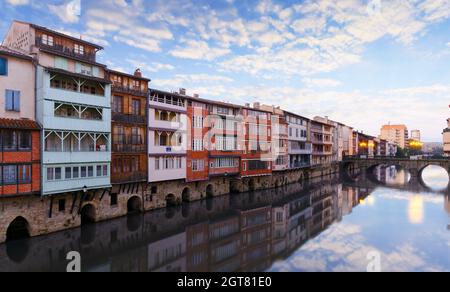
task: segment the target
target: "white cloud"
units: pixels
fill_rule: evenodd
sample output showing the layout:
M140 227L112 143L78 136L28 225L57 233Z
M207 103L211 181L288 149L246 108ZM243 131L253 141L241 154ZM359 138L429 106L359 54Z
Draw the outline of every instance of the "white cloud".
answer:
M29 0L6 0L6 2L14 6L26 5L29 4Z
M341 82L333 79L329 79L323 78L325 79L319 79L305 78L304 80L303 78L303 83L308 87L337 87L341 85Z
M48 7L50 12L51 12L62 20L63 22L68 23L75 23L79 21L79 19L81 12L81 0L72 0L59 5L55 5L49 4Z
M175 69L174 65L160 63L156 62L151 62L149 63L138 60L132 59L127 59L126 61L131 65L135 67L135 68L139 68L143 71L152 72L157 72L161 71L166 70L170 71Z
M207 42L202 41L188 40L182 46L178 46L168 53L173 56L178 58L200 60L211 61L219 57L225 56L231 52L231 49L221 48L211 48Z

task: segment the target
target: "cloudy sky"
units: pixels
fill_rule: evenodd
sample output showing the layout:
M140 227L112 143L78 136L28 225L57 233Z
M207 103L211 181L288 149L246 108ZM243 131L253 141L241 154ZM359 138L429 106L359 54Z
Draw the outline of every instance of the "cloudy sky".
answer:
M202 97L242 104L255 101L278 105L308 117L317 115L328 116L376 136L383 123L406 123L410 129L421 129L425 141L442 141L441 134L450 113L450 0L329 0L325 1L235 0L81 0L81 10L78 14L77 0L0 0L0 33L4 36L12 19L28 21L93 41L105 47L98 59L112 68L132 72L139 66L151 80L154 88L172 90L182 87L187 88L189 93L199 93Z

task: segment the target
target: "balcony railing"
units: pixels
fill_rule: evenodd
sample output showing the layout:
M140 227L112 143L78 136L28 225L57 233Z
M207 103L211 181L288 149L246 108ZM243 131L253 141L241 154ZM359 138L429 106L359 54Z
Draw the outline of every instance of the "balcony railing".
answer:
M112 89L112 91L128 94L136 96L142 96L146 97L148 93L146 90L143 90L139 87L129 87L118 84L113 84Z
M140 171L139 172L123 173L113 173L112 178L111 176L111 181L113 184L122 183L129 183L146 181L148 179L147 174L146 172Z
M119 122L137 124L146 124L146 117L144 116L135 115L131 114L115 113L114 112L112 117L114 122Z
M311 166L311 163L307 162L294 162L290 164L290 167L291 169L296 168L306 168Z
M147 148L146 145L140 145L122 144L113 144L113 152L138 153L145 153L147 152Z
M57 54L61 54L68 57L73 58L79 59L91 62L96 62L96 55L94 54L90 54L85 52L82 54L76 53L73 49L65 47L61 45L55 44L53 46L45 44L42 42L42 38L38 37L36 39L36 46L43 49L53 52Z

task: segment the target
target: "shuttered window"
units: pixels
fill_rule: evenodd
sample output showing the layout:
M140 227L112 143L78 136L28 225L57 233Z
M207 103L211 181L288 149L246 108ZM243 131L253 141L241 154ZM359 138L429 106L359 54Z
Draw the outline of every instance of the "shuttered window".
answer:
M6 90L5 93L5 110L8 111L13 111L20 112L20 91L8 90Z
M6 76L8 73L8 60L5 58L0 58L0 76Z

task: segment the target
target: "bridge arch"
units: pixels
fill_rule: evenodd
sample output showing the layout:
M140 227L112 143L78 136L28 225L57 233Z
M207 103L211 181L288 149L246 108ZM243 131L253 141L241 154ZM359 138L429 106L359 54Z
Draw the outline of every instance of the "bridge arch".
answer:
M437 163L429 163L431 164L426 164L418 170L418 181L425 189L432 190L442 189L442 190L446 189L450 189L450 170L445 168L446 167L441 164ZM439 168L443 170L442 173L446 173L447 175L447 179L445 183L444 184L446 185L439 185L439 182L437 182L437 185L432 185L433 183L429 184L424 177L424 173L426 169L430 168L431 167L435 167Z

